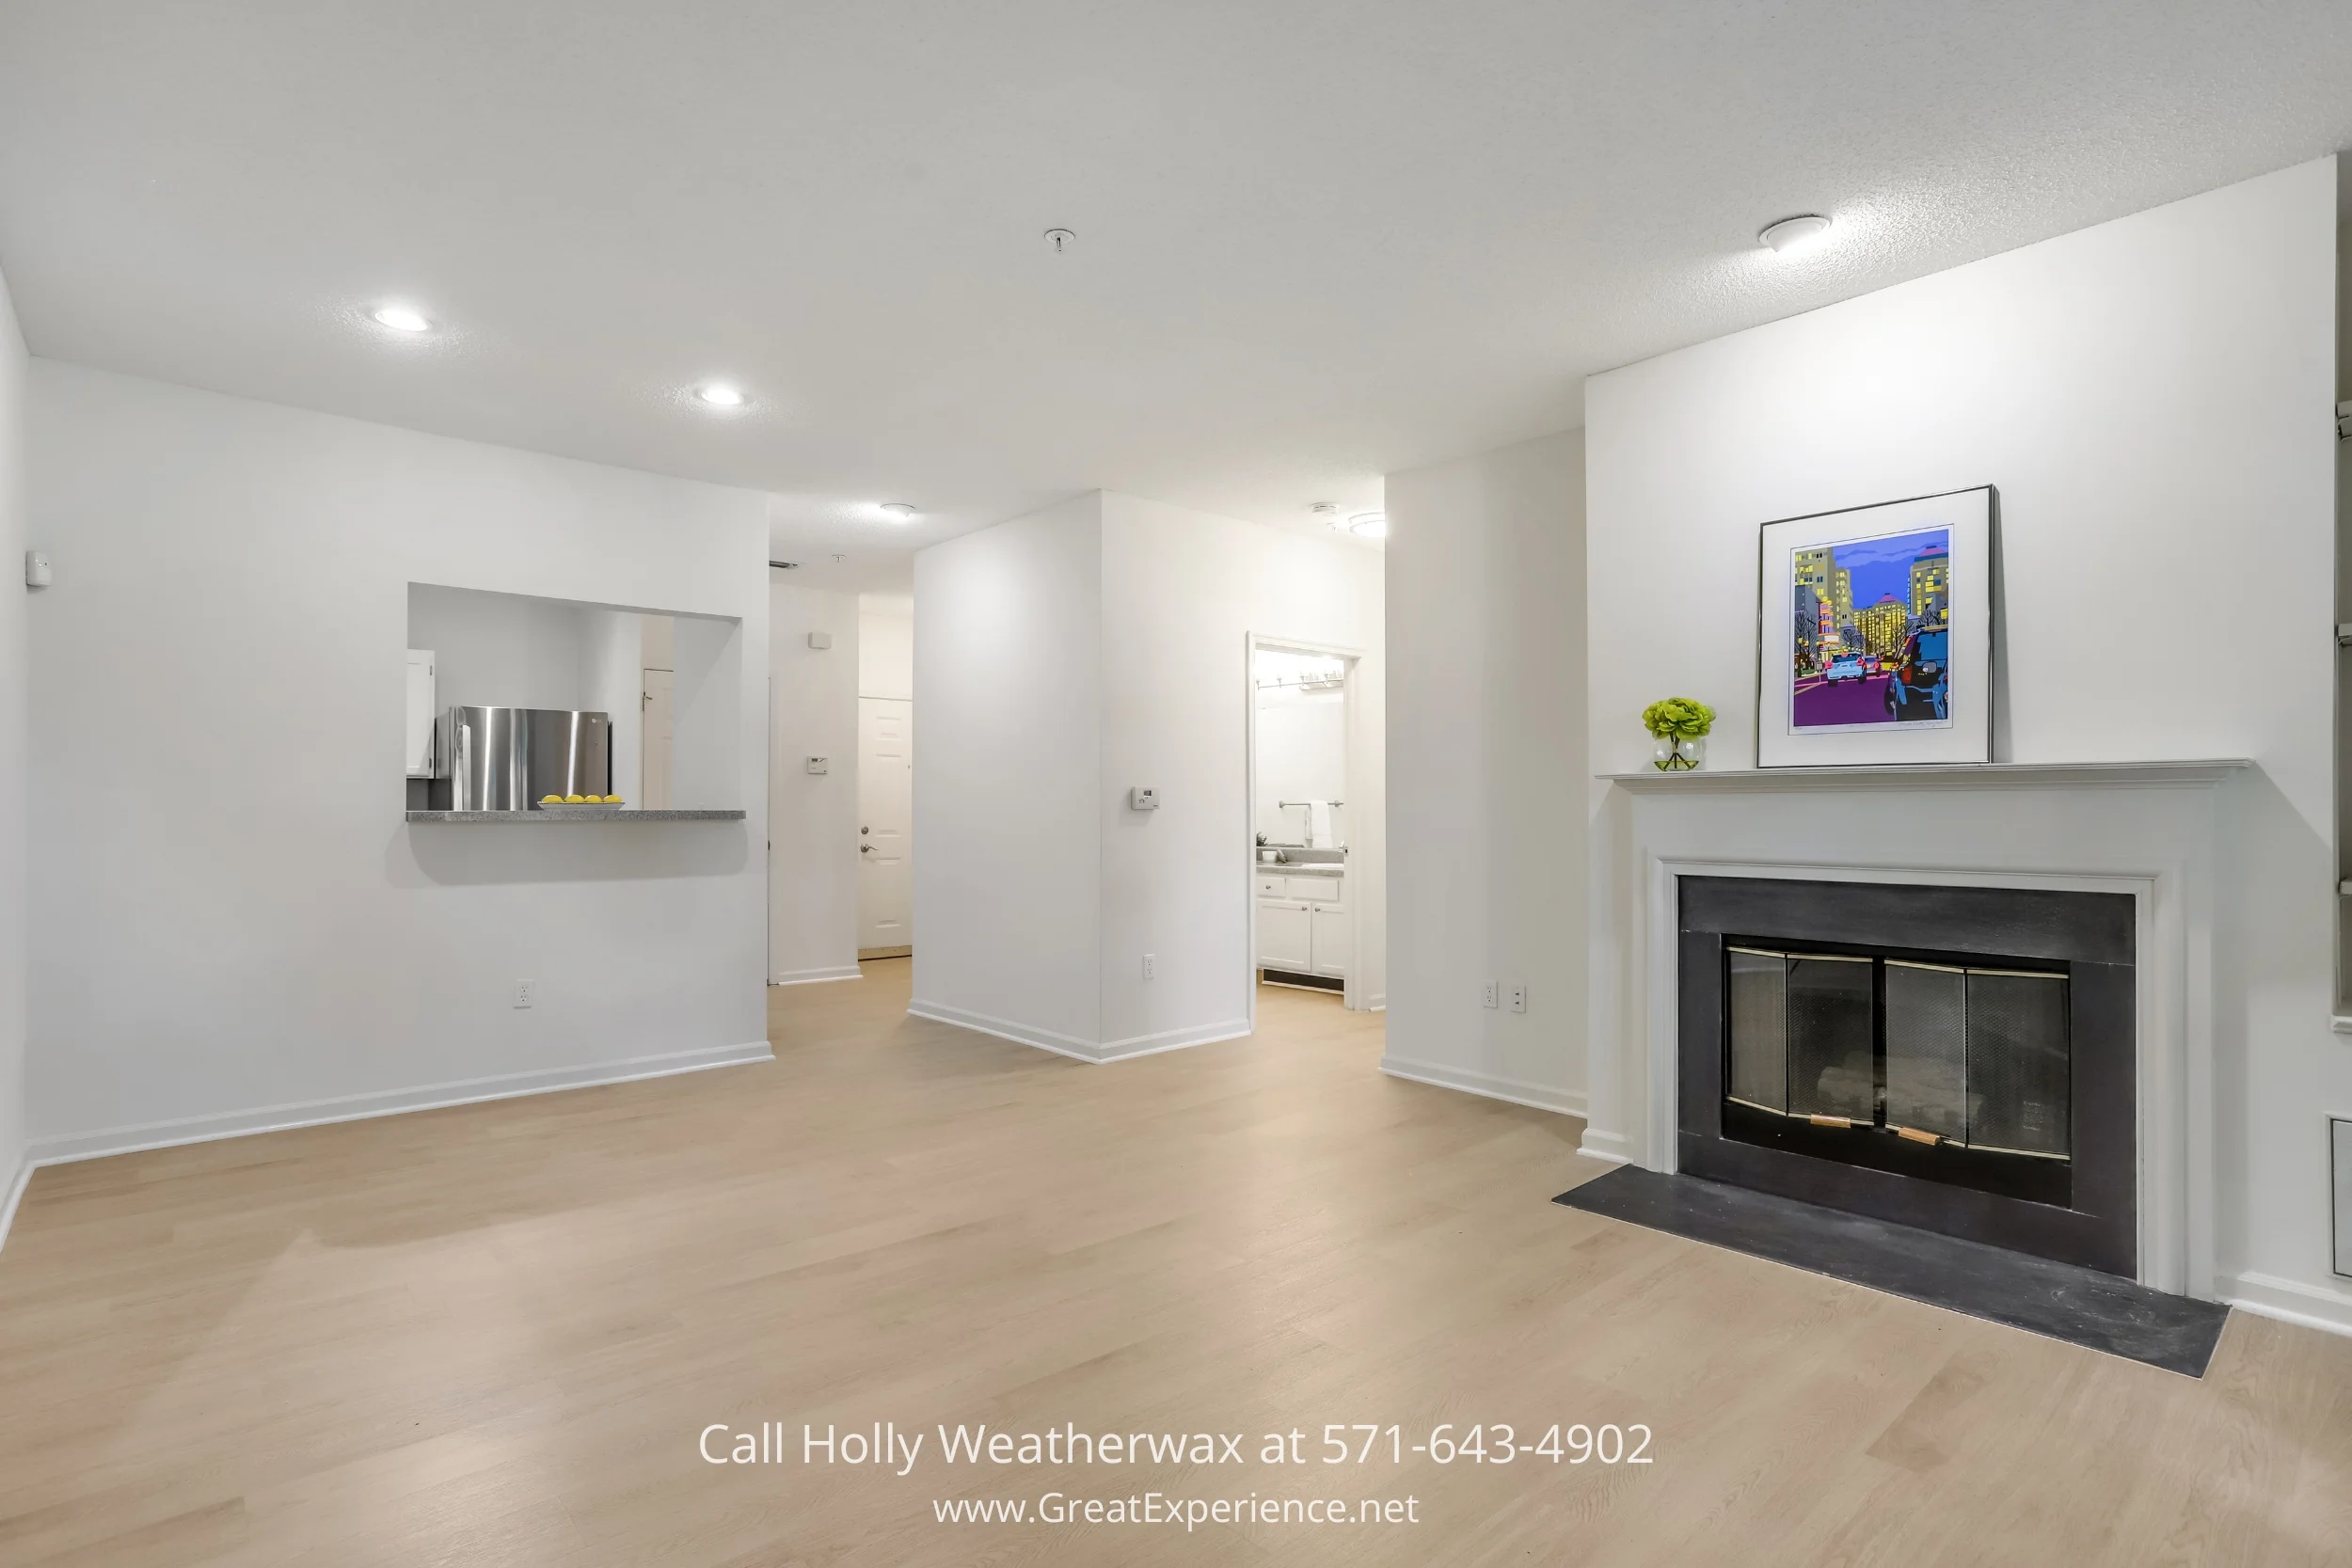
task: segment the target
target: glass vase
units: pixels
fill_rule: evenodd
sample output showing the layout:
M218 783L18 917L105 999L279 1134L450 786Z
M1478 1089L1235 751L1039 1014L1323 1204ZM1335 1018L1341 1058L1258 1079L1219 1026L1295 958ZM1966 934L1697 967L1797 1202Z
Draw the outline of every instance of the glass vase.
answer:
M1704 762L1706 746L1705 737L1677 737L1667 736L1655 737L1653 752L1653 767L1661 771L1684 771L1697 769Z

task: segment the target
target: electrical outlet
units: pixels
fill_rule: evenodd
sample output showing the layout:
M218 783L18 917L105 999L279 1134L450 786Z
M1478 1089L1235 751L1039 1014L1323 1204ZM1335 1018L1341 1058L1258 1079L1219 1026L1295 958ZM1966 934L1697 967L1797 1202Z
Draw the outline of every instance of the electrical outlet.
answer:
M1507 988L1507 999L1509 1010L1515 1013L1523 1014L1527 1011L1527 1002L1526 988L1523 983L1512 983Z
M532 1008L535 1002L535 981L531 979L518 979L514 983L513 1006L516 1008Z
M1141 959L1141 974L1144 980L1149 981L1155 978L1156 958L1155 955L1146 953Z
M1483 1007L1495 1010L1499 1005L1499 981L1487 980L1483 983Z

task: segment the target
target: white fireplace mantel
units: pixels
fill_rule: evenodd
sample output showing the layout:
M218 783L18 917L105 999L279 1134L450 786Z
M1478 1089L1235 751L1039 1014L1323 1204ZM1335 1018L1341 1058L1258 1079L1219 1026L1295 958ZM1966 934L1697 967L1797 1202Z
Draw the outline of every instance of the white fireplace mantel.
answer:
M2157 1288L2208 1298L2214 1293L2214 1063L2219 1017L2215 945L2223 800L2254 765L2241 758L2184 761L1706 770L1609 774L1595 821L1596 895L1628 917L1602 922L1594 935L1588 1123L1581 1152L1669 1172L1677 1164L1677 879L1691 875L2037 888L2128 894L2137 905L2137 1068L2140 1281Z
M1711 794L1824 789L1869 790L1874 789L1922 790L2184 785L2220 784L2253 766L2249 758L2179 761L2020 764L1963 764L1667 771L1653 769L1597 776L1632 792L1694 791Z

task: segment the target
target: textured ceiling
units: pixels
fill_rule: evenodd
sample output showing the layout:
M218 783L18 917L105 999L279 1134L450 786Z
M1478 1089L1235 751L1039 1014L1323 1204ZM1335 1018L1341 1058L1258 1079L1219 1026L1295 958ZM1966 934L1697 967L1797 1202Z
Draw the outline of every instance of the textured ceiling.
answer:
M249 4L12 0L0 9L0 256L35 353L403 425L771 490L787 552L862 563L1098 485L1296 528L1313 500L1376 505L1381 472L1578 423L1584 374L2328 152L2352 138L2352 5L2326 3L1617 3L998 0L840 5L522 0ZM1837 242L1804 261L1774 261L1752 244L1762 222L1805 209L1835 214ZM364 323L361 309L389 296L419 302L445 329L402 341ZM725 418L691 406L680 388L717 373L741 380L756 402ZM869 503L897 498L926 509L913 529L879 522ZM1058 225L1078 238L1059 256L1040 236Z

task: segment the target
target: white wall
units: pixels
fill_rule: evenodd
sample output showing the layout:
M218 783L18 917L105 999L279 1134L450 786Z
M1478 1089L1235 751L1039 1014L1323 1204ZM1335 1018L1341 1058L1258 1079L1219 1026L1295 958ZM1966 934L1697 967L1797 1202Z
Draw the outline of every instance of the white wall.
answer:
M1103 623L1101 497L1089 496L923 550L916 555L914 688L923 731L914 755L914 920L924 938L913 959L914 1011L1088 1055L1102 1037L1098 971L1101 838L1090 829L1100 806Z
M2226 1295L2352 1327L2352 1293L2329 1275L2325 1113L2352 1114L2352 1051L2329 1029L2333 918L2330 752L2337 176L2332 158L2271 175L1599 376L1589 382L1590 747L1595 771L1634 769L1648 754L1638 710L1662 694L1699 696L1719 709L1710 767L1753 765L1757 527L1769 519L1987 483L1999 487L2003 605L1995 757L2019 762L2250 756L2260 775L2235 800L2237 888L2222 913L2216 1101L2216 1240ZM1594 1038L1618 1038L1626 888L1596 877ZM1591 788L1596 865L1615 865L1623 797Z
M1346 838L1346 703L1341 690L1306 692L1294 689L1269 688L1258 691L1253 816L1255 830L1276 842L1302 843L1306 812L1296 807L1282 809L1280 801L1334 800L1343 802L1334 816L1343 844Z
M1254 1015L1252 805L1248 791L1249 641L1253 635L1356 650L1345 792L1351 825L1347 896L1357 909L1358 948L1349 988L1360 1006L1380 1006L1386 990L1385 676L1380 553L1113 493L1104 495L1103 777L1097 810L1103 832L1102 989L1104 1050L1121 1053L1242 1032ZM1127 808L1128 788L1141 784L1159 789L1160 809L1143 814ZM1154 954L1156 978L1141 979L1143 954Z
M914 687L924 734L915 754L916 1011L1098 1060L1244 1033L1251 1015L1248 641L1253 633L1359 649L1359 718L1350 742L1351 895L1362 904L1358 958L1368 1002L1378 1003L1383 959L1381 561L1375 553L1118 495L1097 494L920 552L916 561ZM1126 794L1136 784L1160 790L1159 811L1131 812ZM1143 954L1154 955L1156 978L1142 979Z
M1584 733L1584 448L1581 433L1570 432L1388 477L1390 695L1391 968L1386 1068L1393 1073L1549 1108L1581 1113L1585 1088L1585 842L1580 803L1588 768ZM1527 1013L1483 1007L1483 981L1527 986Z
M794 586L771 570L771 575L770 956L771 983L785 984L857 977L858 965L857 699L863 650L856 595ZM828 757L830 772L814 776L806 770L809 756ZM811 648L810 633L830 634L831 648Z
M914 602L911 595L866 594L858 596L859 658L858 695L870 698L911 700L914 694Z
M5 1241L24 1176L25 1116L26 848L26 708L27 701L26 589L0 584L0 1243ZM4 277L0 278L0 567L13 567L33 540L26 519L25 484L26 354Z
M31 381L32 515L56 562L57 584L33 604L33 898L42 916L32 942L30 1117L36 1154L60 1155L764 1054L766 499L763 496L442 438L37 360ZM410 581L740 617L733 671L706 671L711 700L732 704L733 795L749 822L473 828L405 824L399 741ZM510 1006L515 978L539 982L534 1009Z

